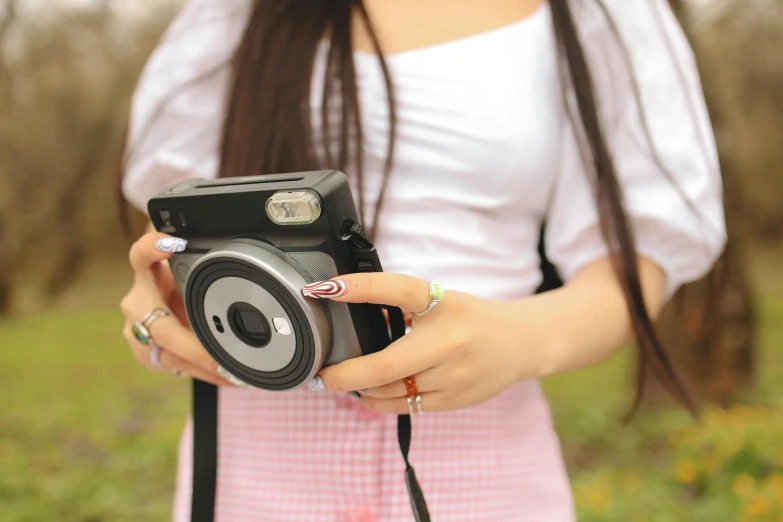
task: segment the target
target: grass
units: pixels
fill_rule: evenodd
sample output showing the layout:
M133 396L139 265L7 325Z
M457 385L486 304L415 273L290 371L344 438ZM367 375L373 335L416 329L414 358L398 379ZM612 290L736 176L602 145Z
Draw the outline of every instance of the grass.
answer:
M169 519L174 477L176 444L188 409L188 382L146 372L136 364L119 335L122 319L114 307L127 280L92 271L92 276L56 308L28 313L0 323L0 378L3 394L0 416L0 519L11 522L91 522ZM769 282L780 257L754 259L754 274L764 274L765 290L760 300L758 387L748 399L750 406L724 413L713 412L703 427L696 427L682 411L664 408L644 410L630 426L622 425L621 418L629 402L628 354L621 354L593 368L545 381L571 474L581 521L718 522L740 520L783 522L783 490L783 451L776 457L783 432L783 414L783 332L783 284ZM31 300L26 300L28 311L38 306Z
M136 364L119 336L121 317L114 311L72 311L36 315L0 325L0 344L3 348L0 376L4 392L2 413L0 419L0 503L3 521L87 521L165 520L170 508L175 461L175 447L187 410L187 386L185 382L149 373Z
M687 451L676 448L672 441L678 433L697 434L704 446L716 445L728 447L734 444L724 461L740 456L747 447L757 444L762 448L751 458L763 467L783 438L783 425L769 422L771 418L783 418L783 349L783 297L766 297L761 300L759 354L756 390L746 399L746 405L728 410L725 417L711 423L708 430L695 424L682 410L669 408L644 408L629 426L621 422L628 406L630 393L628 352L624 352L593 368L547 380L544 385L551 404L571 475L581 521L705 522L747 520L783 522L783 489L776 491L768 509L754 516L747 513L747 500L733 490L736 477L747 474L744 466L739 471L728 465L713 470L709 489L699 486L700 477L691 477L679 469L684 461L699 466L710 457L702 447L695 457ZM783 472L783 460L772 464L773 469L750 470L756 481ZM725 440L709 440L710 434L725 431L739 421L740 429ZM751 407L752 419L741 420L741 412ZM761 433L747 436L755 423L762 426Z

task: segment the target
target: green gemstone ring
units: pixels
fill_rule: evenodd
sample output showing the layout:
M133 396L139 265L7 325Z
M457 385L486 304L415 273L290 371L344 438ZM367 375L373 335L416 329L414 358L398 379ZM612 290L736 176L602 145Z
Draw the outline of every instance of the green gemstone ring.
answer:
M411 314L418 317L428 314L435 306L437 306L444 297L445 293L444 287L435 281L431 281L429 287L429 292L430 302L428 306L424 311L420 312L415 312Z
M170 312L164 308L157 307L148 312L141 320L133 323L131 327L131 331L134 337L143 345L150 345L152 341L151 335L149 330L151 325L158 319L169 316Z
M160 357L162 349L152 341L152 337L149 330L151 325L158 319L169 316L170 312L167 309L158 307L153 309L144 316L141 321L134 322L131 326L131 330L132 334L139 343L146 346L152 345L153 350L150 355L153 365L157 366L161 365Z
M131 327L131 331L136 340L143 345L149 345L151 341L151 337L149 332L147 328L140 322L134 322Z

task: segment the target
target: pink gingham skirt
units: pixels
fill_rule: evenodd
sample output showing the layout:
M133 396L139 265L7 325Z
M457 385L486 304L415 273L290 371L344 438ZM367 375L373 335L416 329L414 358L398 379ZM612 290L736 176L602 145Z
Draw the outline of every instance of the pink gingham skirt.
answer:
M375 414L343 394L320 393L304 390L278 394L255 390L220 388L219 396L218 466L215 522L409 522L413 520L403 476L404 464L397 445L396 416ZM465 411L414 415L410 458L426 496L433 522L575 522L573 503L557 437L552 428L548 407L537 381L519 383L486 404ZM192 427L188 422L180 447L178 476L174 512L175 522L189 522L192 454Z

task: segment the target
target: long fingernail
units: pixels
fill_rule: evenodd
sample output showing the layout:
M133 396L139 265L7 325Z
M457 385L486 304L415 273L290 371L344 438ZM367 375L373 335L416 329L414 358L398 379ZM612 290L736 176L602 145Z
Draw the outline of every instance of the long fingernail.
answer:
M346 292L347 286L343 281L337 280L330 280L326 281L314 283L304 286L303 291L303 295L307 297L319 299L325 298L329 299L342 296Z
M321 377L319 376L314 376L308 384L309 389L316 392L320 392L325 391L325 386Z
M239 387L245 388L249 388L250 385L239 379L220 366L218 366L217 371L219 375L232 384Z
M186 248L188 242L187 240L175 237L168 237L160 239L156 242L156 247L158 251L165 253L176 253L183 252Z

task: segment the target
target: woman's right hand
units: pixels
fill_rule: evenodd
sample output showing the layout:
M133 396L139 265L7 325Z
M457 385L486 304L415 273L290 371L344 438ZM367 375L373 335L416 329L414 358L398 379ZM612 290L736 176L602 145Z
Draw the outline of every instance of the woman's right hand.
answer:
M176 252L184 250L187 241L156 232L144 234L131 248L129 258L134 274L133 285L120 304L125 320L123 334L138 361L147 368L154 371L188 375L194 378L217 385L234 386L218 374L218 365L205 350L194 333L190 330L184 308L172 274L166 262ZM145 345L138 341L133 334L131 328L134 322L139 321L154 308L162 308L171 311L170 315L155 320L148 329L152 340L161 350L157 361L153 355L153 344Z

